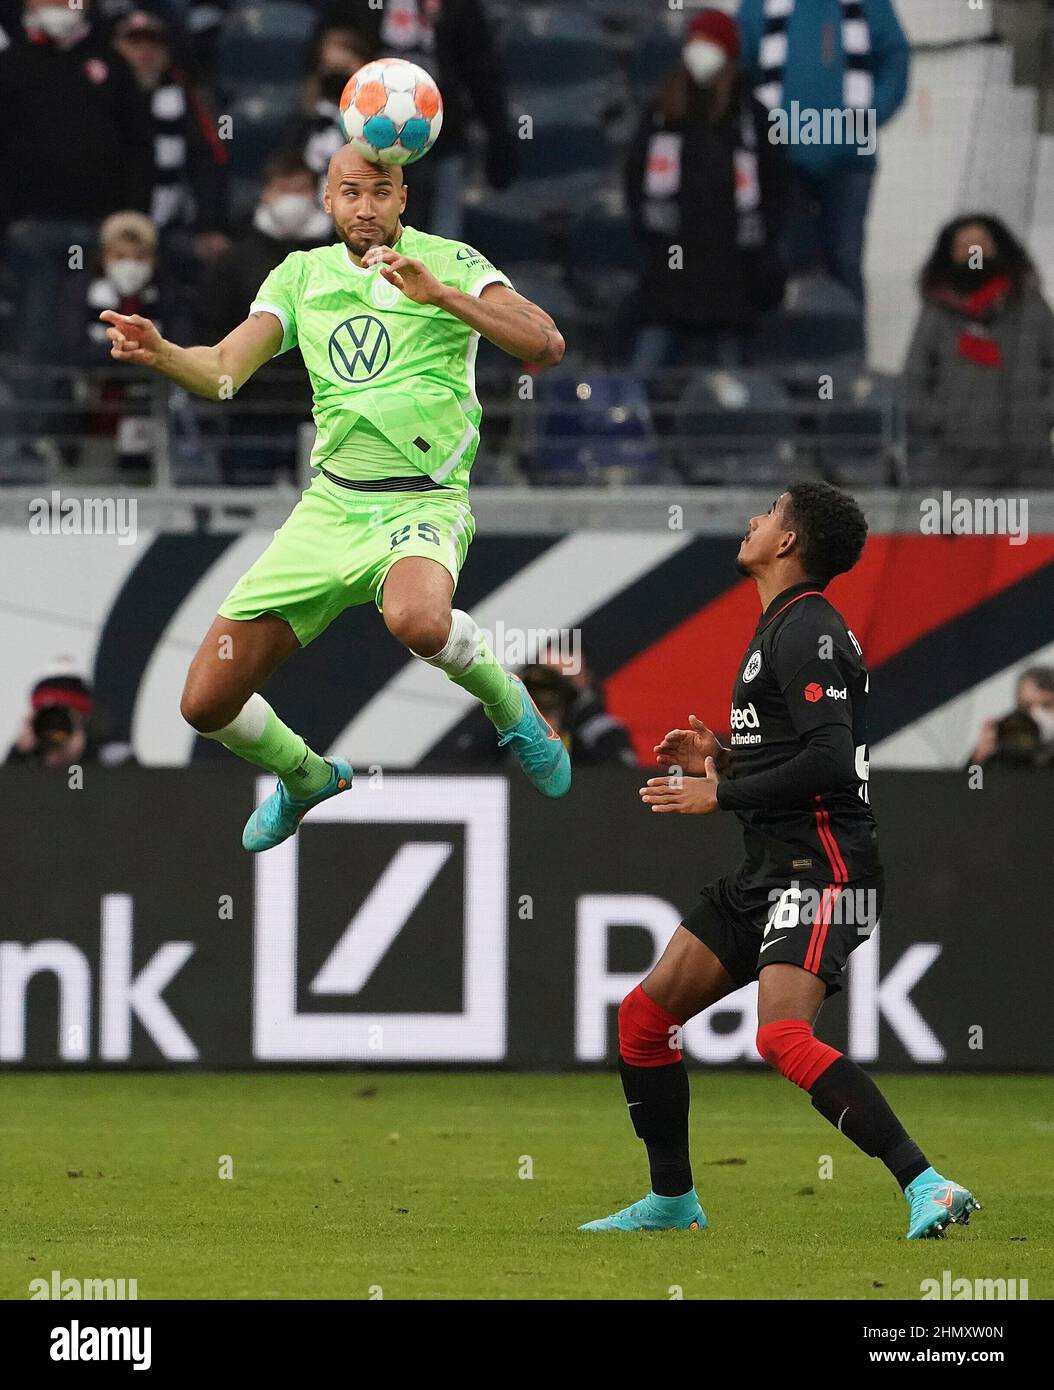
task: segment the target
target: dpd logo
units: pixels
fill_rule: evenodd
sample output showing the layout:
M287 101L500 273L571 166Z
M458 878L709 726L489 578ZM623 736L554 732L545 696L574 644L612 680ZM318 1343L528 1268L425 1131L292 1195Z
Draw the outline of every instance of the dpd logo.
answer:
M387 330L380 321L371 315L359 315L344 322L332 333L329 343L329 358L334 371L342 380L354 384L365 382L378 375L386 366L390 357L391 345Z

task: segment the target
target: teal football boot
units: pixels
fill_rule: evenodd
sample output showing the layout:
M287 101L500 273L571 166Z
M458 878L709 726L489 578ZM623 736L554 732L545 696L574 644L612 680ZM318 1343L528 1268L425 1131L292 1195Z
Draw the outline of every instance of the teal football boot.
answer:
M942 1177L931 1166L912 1181L905 1190L910 1209L908 1240L943 1237L949 1224L968 1224L970 1212L982 1210L980 1204L969 1190Z
M243 832L242 843L248 852L257 853L273 848L295 833L307 812L321 802L348 789L352 785L353 771L349 763L341 758L325 759L331 765L332 773L329 783L311 796L304 799L293 799L279 780L275 791L250 815Z
M625 1208L606 1217L583 1224L578 1229L584 1231L654 1231L680 1229L701 1230L707 1227L707 1218L693 1189L679 1197L663 1197L651 1192L644 1198Z
M562 797L569 790L572 778L570 759L562 741L537 708L518 676L510 676L520 689L523 703L523 713L517 722L500 733L499 746L510 745L528 778L539 791L551 798Z

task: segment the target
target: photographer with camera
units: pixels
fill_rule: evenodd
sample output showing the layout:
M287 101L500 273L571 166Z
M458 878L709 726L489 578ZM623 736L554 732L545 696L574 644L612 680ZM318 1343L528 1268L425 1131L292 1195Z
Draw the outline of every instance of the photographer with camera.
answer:
M1029 767L1054 767L1054 667L1037 666L1025 670L1018 679L1016 707L1001 719L985 721L970 759L971 764Z
M61 674L43 678L35 684L30 696L30 710L7 758L8 764L33 763L44 768L65 770L91 761L111 765L124 761L131 755L127 745L112 742L100 743L96 726L95 704L91 688L83 678L74 674Z

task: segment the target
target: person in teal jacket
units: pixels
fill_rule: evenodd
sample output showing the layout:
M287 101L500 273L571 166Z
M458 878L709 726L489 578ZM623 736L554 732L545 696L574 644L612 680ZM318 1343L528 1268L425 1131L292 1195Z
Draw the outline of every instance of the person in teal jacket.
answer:
M910 60L908 44L891 0L741 0L737 18L742 38L742 62L755 85L756 94L770 110L770 139L787 145L793 172L792 206L786 234L785 256L792 273L809 269L816 260L862 304L864 300L862 267L866 219L876 165L877 130L897 112L906 97Z

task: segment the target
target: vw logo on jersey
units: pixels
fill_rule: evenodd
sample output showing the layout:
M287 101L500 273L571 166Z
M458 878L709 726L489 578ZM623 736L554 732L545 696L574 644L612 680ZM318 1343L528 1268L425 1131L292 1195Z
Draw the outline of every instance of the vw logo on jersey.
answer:
M744 670L742 678L745 683L752 681L758 674L761 668L762 660L759 649L751 654Z
M389 334L381 321L371 315L359 315L343 322L332 334L329 341L329 358L334 371L343 380L353 384L365 382L378 375L388 363L391 349Z

